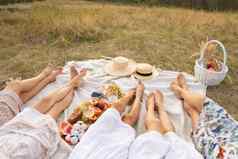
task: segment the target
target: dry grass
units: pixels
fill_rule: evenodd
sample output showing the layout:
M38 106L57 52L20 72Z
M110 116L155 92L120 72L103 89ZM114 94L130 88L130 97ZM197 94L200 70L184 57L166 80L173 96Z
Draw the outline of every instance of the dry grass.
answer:
M191 57L194 53L199 51L199 42L209 36L221 40L228 49L229 57L228 63L230 68L229 76L220 86L209 89L208 95L223 105L238 119L238 106L237 102L238 92L238 50L237 46L238 42L238 14L229 12L223 13L197 11L175 8L134 6L80 1L81 0L49 0L45 2L34 2L31 9L10 11L4 10L0 11L0 67L2 67L0 74L0 80L4 81L10 77L30 77L50 62L55 64L62 65L67 61L72 60L80 60L90 58L97 58L103 55L110 56L123 55L134 58L135 60L149 62L165 69L184 71L192 73L195 57Z

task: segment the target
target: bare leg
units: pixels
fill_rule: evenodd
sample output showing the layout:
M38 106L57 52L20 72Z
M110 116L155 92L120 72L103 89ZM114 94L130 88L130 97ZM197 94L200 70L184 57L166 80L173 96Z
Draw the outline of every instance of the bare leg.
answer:
M51 107L55 104L62 100L73 90L79 86L80 82L80 75L77 75L71 80L69 84L62 88L52 93L46 97L44 98L38 103L34 106L39 112L44 113L45 113L50 110Z
M157 117L156 119L155 110L155 98L154 93L150 93L147 99L147 110L145 120L145 126L148 132L149 131L155 131L160 132L160 122Z
M22 80L15 80L8 83L5 89L6 91L11 90L9 91L14 91L16 94L21 95L19 94L25 91L29 91L30 90L35 86L42 80L47 76L53 71L53 67L51 66L47 66L39 75L30 79Z
M155 104L158 108L159 115L160 125L160 129L162 134L164 134L168 132L173 132L174 130L175 132L174 127L171 122L169 118L168 113L165 111L164 106L164 98L162 93L158 90L155 93Z
M126 107L128 103L134 99L135 94L135 90L130 90L125 96L120 99L116 101L112 104L114 108L118 110L120 112L118 113L122 113L124 112Z
M185 77L181 74L179 74L176 80L171 85L171 89L184 100L183 103L183 105L184 109L191 118L192 122L192 128L195 129L198 123L199 118L199 114L200 114L203 108L203 104L205 99L205 97L199 94L191 92L189 89L188 85L187 85Z
M196 130L199 120L199 112L198 112L194 109L195 108L191 106L185 102L183 103L184 109L190 117L192 122L192 129L195 130Z
M55 119L57 119L62 112L68 107L69 107L71 102L72 102L74 94L74 89L72 89L62 100L53 105L53 107L46 113L48 114L54 118ZM70 74L71 84L73 84L75 89L76 88L80 85L80 82L79 82L82 77L86 75L87 71L88 70L83 69L78 73L74 66L70 67ZM76 78L77 80L74 79Z
M56 80L56 76L61 73L61 70L57 69L59 70L55 70L48 76L41 81L34 87L29 91L28 92L24 92L20 94L20 98L22 99L23 103L27 102L29 100L38 93L46 86L50 83Z
M199 112L201 112L203 108L203 105L205 98L203 95L196 93L192 92L189 90L185 80L184 76L180 74L177 79L177 80L171 83L171 88L179 98L183 99L185 102L192 106Z
M74 94L74 90L71 90L62 100L55 104L53 106L48 112L47 114L54 118L55 119L57 119L64 110L69 106L73 99Z
M122 120L126 123L132 126L133 125L136 123L139 117L141 106L141 102L143 98L144 90L144 85L140 82L137 87L136 90L136 97L134 101L131 109L129 113L124 116L123 116Z

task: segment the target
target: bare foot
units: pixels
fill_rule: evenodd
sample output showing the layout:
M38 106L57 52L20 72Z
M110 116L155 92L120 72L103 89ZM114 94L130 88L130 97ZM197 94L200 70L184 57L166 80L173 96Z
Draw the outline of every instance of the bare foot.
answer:
M79 87L81 83L80 76L81 75L77 75L72 79L70 80L69 85L76 89L77 88Z
M161 132L160 129L160 122L158 118L156 118L155 113L155 97L154 93L150 93L148 97L147 98L147 107L146 105L147 110L145 118L145 126L148 132L149 131L154 131Z
M82 69L79 73L77 72L77 74L75 77L76 72L74 72L78 70L75 69L75 68L70 69L72 70L71 77L72 79L70 81L70 85L74 88L76 89L77 88L80 86L82 77L84 77L86 75L87 71L86 69Z
M182 89L189 90L189 88L186 82L185 76L181 73L177 76L177 80L178 84Z
M178 80L174 81L170 84L170 89L174 92L177 97L181 99L182 98L181 93L182 89L179 85L177 81Z
M155 94L153 92L149 94L147 98L147 111L150 107L151 108L155 106Z
M137 86L136 91L134 90L132 90L136 92L131 92L132 93L131 96L135 93L136 94L135 96L137 97L133 97L131 98L135 98L133 104L132 104L130 112L129 112L122 117L122 120L126 123L132 126L136 123L139 117L141 107L141 103L143 96L144 90L144 86L140 81L139 84Z
M55 81L57 76L62 73L62 68L57 68L55 69L51 72L47 78L49 78L49 82L54 82Z
M121 98L117 100L112 103L113 107L119 112L122 113L124 112L127 105L129 104L129 105L134 101L135 97L135 91L136 93L135 89L132 89L130 90Z
M43 71L39 74L43 77L46 77L51 74L54 69L54 66L52 64L48 64L48 66L42 70Z
M70 69L70 79L72 79L79 74L78 73L78 72L74 66L71 66Z
M155 94L155 106L156 106L158 111L163 110L164 110L164 97L161 91L157 90L156 90L154 94Z
M162 92L161 93L158 89L154 94L155 94L155 99L156 103L155 104L158 108L159 113L160 127L160 131L162 134L166 134L168 132L174 132L175 130L173 125L169 118L168 113L165 111L164 106L164 98Z
M193 93L193 92L187 90L180 87L177 81L173 81L175 82L172 82L170 86L171 88L171 89L179 99L183 100L196 109L199 113L201 112L203 108L203 104L205 97L197 93Z
M144 90L144 85L140 80L139 82L136 89L136 99L137 99L141 101L143 100Z

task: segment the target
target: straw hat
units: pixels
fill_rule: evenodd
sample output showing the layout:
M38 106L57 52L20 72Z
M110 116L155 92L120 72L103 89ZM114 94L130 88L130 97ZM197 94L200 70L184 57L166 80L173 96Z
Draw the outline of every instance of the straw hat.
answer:
M120 57L117 57L113 58L111 62L110 61L107 65L106 64L104 68L105 72L109 74L109 75L118 76L126 76L130 75L134 73L136 69L136 63L132 60L128 59L124 57L118 56Z
M141 80L149 80L151 79L158 74L158 72L155 67L149 64L145 63L139 63L138 65L137 63L136 72L134 73L134 77Z

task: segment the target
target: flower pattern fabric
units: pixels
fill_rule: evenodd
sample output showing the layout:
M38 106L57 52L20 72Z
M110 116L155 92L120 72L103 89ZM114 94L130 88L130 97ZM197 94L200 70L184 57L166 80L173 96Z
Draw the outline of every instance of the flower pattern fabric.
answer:
M204 107L203 111L200 116L200 120L197 128L193 133L192 135L194 143L197 149L201 152L204 157L204 159L234 159L238 158L238 122L233 119L223 108L213 101L212 100L208 100L204 105Z

